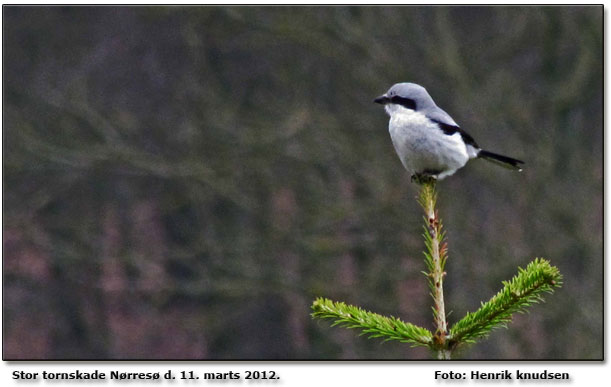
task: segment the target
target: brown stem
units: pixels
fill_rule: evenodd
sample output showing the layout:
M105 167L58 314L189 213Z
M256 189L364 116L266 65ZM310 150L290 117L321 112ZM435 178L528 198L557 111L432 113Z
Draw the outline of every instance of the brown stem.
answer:
M445 265L444 259L444 255L441 250L442 246L441 225L436 209L435 210L436 200L435 181L427 181L422 186L421 203L424 209L427 222L428 231L431 238L431 255L433 266L429 275L433 285L433 290L432 294L434 302L436 331L433 339L438 352L438 359L450 359L450 352L446 338L448 334L443 291L443 277L446 275L443 269Z

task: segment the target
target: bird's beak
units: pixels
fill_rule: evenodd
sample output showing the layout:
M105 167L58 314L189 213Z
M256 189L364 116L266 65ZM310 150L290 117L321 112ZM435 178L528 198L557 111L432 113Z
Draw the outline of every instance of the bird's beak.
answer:
M375 98L373 102L376 103L384 105L389 103L390 101L390 100L386 94L380 96L376 98Z

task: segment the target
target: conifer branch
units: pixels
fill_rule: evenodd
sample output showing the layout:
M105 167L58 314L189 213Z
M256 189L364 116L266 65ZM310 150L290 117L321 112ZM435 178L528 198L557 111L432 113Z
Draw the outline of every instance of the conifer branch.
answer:
M504 288L475 312L469 313L448 331L443 290L443 280L446 274L444 270L448 255L442 224L436 209L436 179L425 176L416 176L412 179L422 186L418 200L424 211L425 226L423 235L426 249L424 255L428 272L423 272L427 277L433 300L433 311L435 327L435 333L393 317L385 317L342 302L336 302L323 298L317 298L312 305L313 318L328 318L334 320L333 326L338 325L349 328L360 329L371 338L376 337L410 343L414 346L425 346L436 352L438 359L450 359L452 353L459 345L473 342L488 335L491 331L510 322L513 313L524 313L527 307L542 300L543 293L552 293L554 288L561 286L562 277L558 269L542 258L537 258L527 265L526 269L519 268L518 274L509 281L503 281Z
M427 329L408 323L404 322L397 318L384 316L364 310L358 307L346 304L342 302L334 302L328 299L322 298L317 298L312 305L312 317L323 318L329 318L335 320L332 326L338 325L348 328L362 329L362 334L367 334L369 338L378 337L383 338L387 341L392 340L397 340L403 342L408 342L415 346L430 346L432 339L432 333Z
M444 238L444 234L441 220L438 216L436 208L437 195L436 190L436 180L431 178L419 177L418 181L421 185L421 190L418 200L425 213L424 219L425 223L423 237L424 235L426 251L424 252L426 264L428 269L427 277L433 300L433 312L436 329L433 340L433 347L437 352L439 359L450 359L450 351L447 350L446 339L448 332L445 310L445 306L443 288L443 280L446 274L444 270L447 257L447 244L443 242Z
M543 301L543 293L553 293L554 288L561 286L562 276L557 268L551 265L546 259L537 258L527 265L526 269L519 268L519 273L509 281L503 281L504 288L487 302L482 304L480 308L474 313L470 313L451 327L449 339L454 346L462 342L467 343L474 343L475 339L487 336L492 330L502 326L506 327L507 323L511 321L512 314L517 312L524 313L527 306Z

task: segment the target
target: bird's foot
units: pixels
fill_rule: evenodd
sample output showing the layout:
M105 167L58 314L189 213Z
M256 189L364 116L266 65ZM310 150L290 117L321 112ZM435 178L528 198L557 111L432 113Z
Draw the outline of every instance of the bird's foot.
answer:
M411 176L411 182L413 182L420 185L433 183L437 181L437 179L436 175L432 175L425 173L418 173Z

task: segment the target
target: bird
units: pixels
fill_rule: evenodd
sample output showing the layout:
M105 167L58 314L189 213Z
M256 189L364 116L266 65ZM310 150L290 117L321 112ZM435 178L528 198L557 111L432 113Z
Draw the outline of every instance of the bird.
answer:
M395 84L384 94L374 99L374 103L383 104L386 112L390 117L389 122L389 130L391 139L397 154L406 170L411 174L412 180L418 182L422 178L440 180L452 175L459 169L465 166L470 159L480 158L513 170L522 171L523 161L481 149L473 138L458 125L449 114L437 106L425 88L415 83L404 82Z

